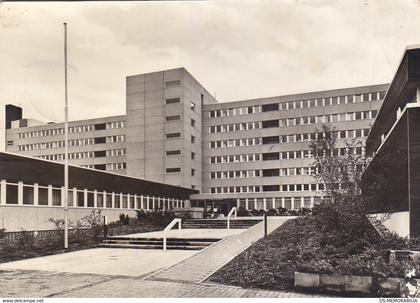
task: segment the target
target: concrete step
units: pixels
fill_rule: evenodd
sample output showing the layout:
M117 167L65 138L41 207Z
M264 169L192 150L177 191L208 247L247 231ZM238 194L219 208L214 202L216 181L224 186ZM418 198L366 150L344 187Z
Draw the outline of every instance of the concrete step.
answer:
M141 249L163 249L163 244L161 245L152 245L132 244L118 244L103 243L99 244L99 247L108 248L122 248ZM167 249L178 250L200 250L208 246L195 246L175 245L167 245Z
M163 241L162 239L157 241L144 241L139 239L133 240L116 240L106 239L101 243L106 244L119 244L146 245L162 245ZM215 242L217 242L217 240L215 241L167 241L167 245L171 245L192 246L206 246L210 245Z
M104 238L103 242L98 246L106 248L124 248L147 249L163 249L163 238L145 238L135 237L118 236L105 239ZM220 240L221 239L203 238L167 238L167 249L190 250L200 250Z
M169 238L168 236L167 241L168 243L173 241L180 242L178 241L188 242L192 242L196 241L201 242L215 242L220 240L221 239L213 238ZM118 236L114 236L106 239L107 240L125 240L134 241L132 240L141 241L161 241L164 239L162 238L152 238L134 237Z

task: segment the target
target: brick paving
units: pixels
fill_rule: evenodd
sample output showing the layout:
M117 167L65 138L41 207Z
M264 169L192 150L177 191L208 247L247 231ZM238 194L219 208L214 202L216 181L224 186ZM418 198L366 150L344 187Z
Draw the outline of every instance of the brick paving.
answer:
M147 280L169 281L180 282L193 282L195 283L202 282L212 274L247 248L254 242L263 237L264 233L264 223L261 222L239 234L231 236L220 241L192 256L182 261L156 273L148 277ZM269 233L290 219L292 217L269 217L267 223L267 231Z
M116 297L147 298L157 298L161 297L170 298L189 298L187 297L196 298L247 298L261 297L272 298L290 298L315 297L315 295L292 292L269 291L263 290L245 289L222 285L216 285L197 283L184 283L127 279L116 279L108 281L85 288L74 291L68 293L64 292L58 295L58 297Z
M49 297L62 298L179 298L295 298L322 297L317 295L293 292L275 291L252 289L244 289L237 287L224 285L204 283L190 283L155 281L145 280L141 278L82 274L39 271L28 271L15 270L11 271L0 271L0 298L10 297L31 298L45 298Z

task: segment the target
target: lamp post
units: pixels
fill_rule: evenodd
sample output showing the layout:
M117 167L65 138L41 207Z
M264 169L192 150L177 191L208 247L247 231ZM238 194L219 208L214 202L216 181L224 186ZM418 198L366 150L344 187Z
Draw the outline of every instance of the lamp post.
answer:
M65 214L64 235L64 248L68 248L68 190L69 186L68 177L68 102L67 79L67 23L63 23L64 27L64 62L65 84L65 124L64 128L65 134L65 152L64 175L64 192L65 190L64 199Z

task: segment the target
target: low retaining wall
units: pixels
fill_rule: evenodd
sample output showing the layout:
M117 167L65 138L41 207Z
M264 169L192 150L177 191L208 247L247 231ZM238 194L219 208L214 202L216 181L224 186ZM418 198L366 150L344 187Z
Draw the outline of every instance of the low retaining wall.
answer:
M384 296L400 297L401 294L405 285L405 279L401 278L379 278L368 276L347 275L337 274L320 274L310 273L294 272L294 285L296 289L317 291L318 292L329 292L367 296L380 294Z
M60 219L64 219L64 207L56 206L57 207L45 206L33 206L27 205L23 206L11 205L0 205L0 229L4 228L8 231L17 231L26 230L30 231L43 230L51 230L55 228L54 224L48 221L49 218ZM130 217L135 217L137 213L133 210L119 209L108 209L96 208L96 210L101 210L103 216L107 216L109 222L115 221L119 220L119 215L122 213L126 214ZM68 215L70 221L75 222L90 214L95 208L69 207Z

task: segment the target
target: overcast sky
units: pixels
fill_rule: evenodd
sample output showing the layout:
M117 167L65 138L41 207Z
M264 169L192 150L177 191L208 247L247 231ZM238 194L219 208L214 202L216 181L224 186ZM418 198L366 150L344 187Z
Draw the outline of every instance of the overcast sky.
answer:
M70 119L74 120L112 115L125 114L125 76L184 66L221 102L287 94L383 83L391 81L406 45L420 43L420 0L350 0L296 1L254 1L135 2L123 3L108 2L82 3L0 3L0 106L9 103L24 106L25 116L50 121L63 121L63 22L68 22Z

